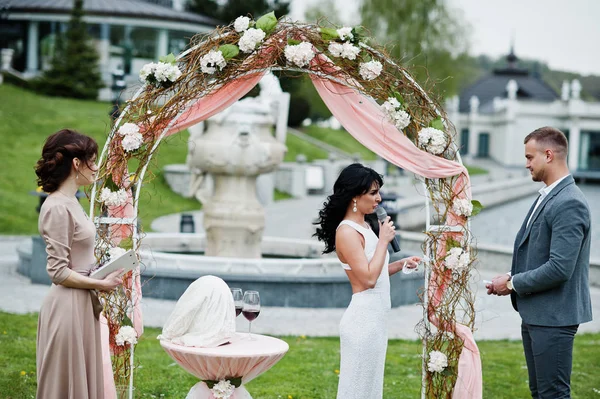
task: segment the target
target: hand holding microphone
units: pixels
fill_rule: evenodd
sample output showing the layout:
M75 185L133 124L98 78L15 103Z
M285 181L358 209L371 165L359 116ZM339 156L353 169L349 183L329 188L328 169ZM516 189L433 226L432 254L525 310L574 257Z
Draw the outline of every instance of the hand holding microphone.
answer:
M399 242L398 244L397 238L395 234L395 228L392 221L388 219L388 216L386 211L382 206L378 206L375 212L379 221L381 225L379 234L380 238L385 238L386 233L393 235L393 236L389 242L394 253L400 251ZM392 230L391 232L387 231L384 231L384 226L388 225Z

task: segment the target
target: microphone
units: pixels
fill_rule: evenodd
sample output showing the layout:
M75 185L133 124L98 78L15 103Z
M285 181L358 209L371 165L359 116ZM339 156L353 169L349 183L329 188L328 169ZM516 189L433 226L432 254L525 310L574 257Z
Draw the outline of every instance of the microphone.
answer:
M381 205L377 207L375 212L379 221L380 222L384 222L388 215L386 211ZM398 242L397 237L394 237L390 243L390 245L394 253L400 251L400 247Z

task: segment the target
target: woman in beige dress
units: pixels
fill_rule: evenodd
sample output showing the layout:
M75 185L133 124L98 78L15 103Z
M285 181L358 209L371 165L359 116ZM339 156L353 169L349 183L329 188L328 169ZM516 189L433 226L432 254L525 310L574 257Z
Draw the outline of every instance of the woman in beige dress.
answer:
M100 399L104 398L98 298L95 290L109 291L121 284L120 271L116 271L100 281L87 277L96 264L94 253L95 227L75 197L78 188L93 183L97 169L95 163L98 147L93 139L68 129L64 129L50 136L43 147L42 156L35 168L39 183L48 196L41 208L39 218L39 231L46 243L47 259L47 271L53 283L41 307L38 323L37 346L37 399Z

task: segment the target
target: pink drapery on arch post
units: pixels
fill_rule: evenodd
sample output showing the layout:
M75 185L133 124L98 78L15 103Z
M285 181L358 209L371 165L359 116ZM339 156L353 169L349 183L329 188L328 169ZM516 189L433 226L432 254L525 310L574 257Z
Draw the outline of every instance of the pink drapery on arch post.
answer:
M464 166L459 163L436 156L419 149L389 121L377 103L353 89L336 82L311 74L312 81L319 94L331 112L347 131L363 145L388 161L414 173L429 178L444 178L458 176L452 190L456 197L471 199L471 190L468 172ZM469 327L455 322L453 326L441 326L451 330L463 340L464 344L459 360L457 381L453 393L453 399L482 399L482 371L479 351ZM312 65L319 64L319 69L325 73L337 71L337 67L322 54L313 58ZM441 300L444 286L428 293L430 306L438 306ZM457 216L449 210L447 225L464 225L465 219ZM430 280L436 280L438 268L433 267ZM430 321L439 328L437 320L429 314ZM438 247L445 248L445 244ZM447 237L442 236L442 241Z
M165 134L169 136L207 119L226 109L245 95L258 84L266 72L262 71L239 78L228 83L211 93L201 98L185 110ZM116 393L110 356L109 337L106 319L102 318L102 334L103 368L105 399L112 399L116 397ZM142 334L143 330L141 304L142 293L141 288L140 275L139 270L133 282L128 281L128 285L134 283L137 294L137 298L133 306L134 318L134 327L138 337ZM108 216L116 218L134 218L133 198L131 188L127 186L127 204L117 207L108 207ZM127 225L112 225L111 230L111 240L116 246L122 239L131 236L131 227ZM121 170L119 176L125 176L127 171Z

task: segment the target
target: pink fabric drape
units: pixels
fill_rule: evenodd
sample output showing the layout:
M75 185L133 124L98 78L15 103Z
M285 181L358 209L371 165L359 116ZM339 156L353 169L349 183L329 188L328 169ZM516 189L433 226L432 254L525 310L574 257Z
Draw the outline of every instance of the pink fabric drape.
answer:
M108 347L109 337L109 331L107 319L104 316L102 312L99 317L101 332L102 354L102 363L104 383L104 399L116 399L116 389L114 381L110 351Z
M231 81L214 91L199 99L185 111L182 114L168 131L167 136L169 136L205 120L215 115L224 110L240 99L256 86L265 74L264 71L244 76Z
M453 187L456 197L472 199L467 169L459 163L436 156L419 149L392 124L388 120L380 106L357 91L330 80L311 75L312 82L323 100L332 113L350 134L362 144L391 163L427 178L442 178L458 176ZM461 398L478 399L482 397L482 385L481 362L478 349L470 329L463 325L457 324L452 327L465 343L459 359L458 379L454 389L453 398ZM319 63L319 69L326 73L336 71L337 67L328 61L327 57L321 54L313 58L313 66ZM451 225L464 224L464 218L451 214L446 222ZM440 300L430 294L431 305L436 306ZM436 268L433 269L432 278L436 278ZM432 320L435 326L437 320Z

